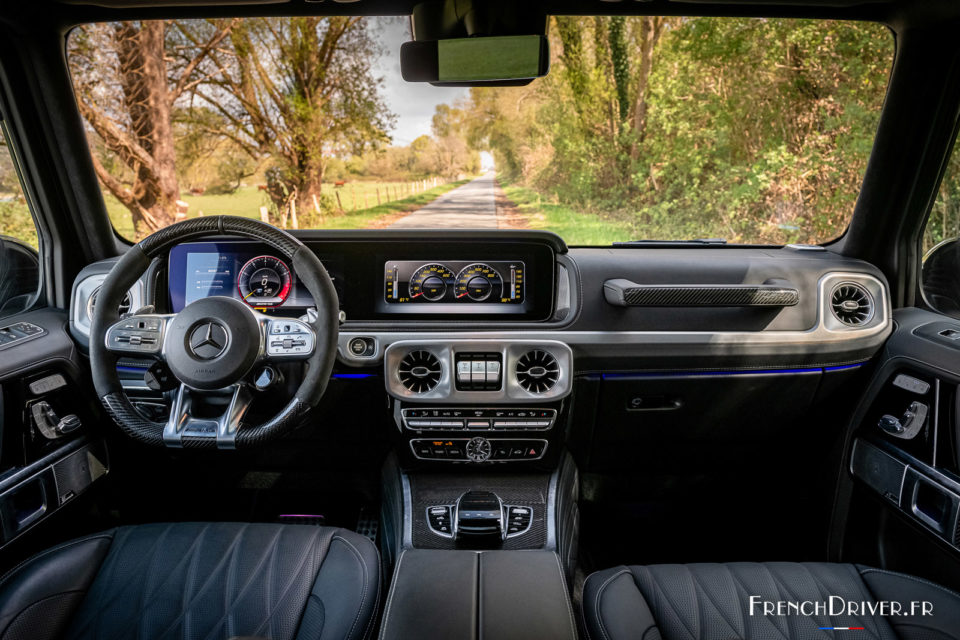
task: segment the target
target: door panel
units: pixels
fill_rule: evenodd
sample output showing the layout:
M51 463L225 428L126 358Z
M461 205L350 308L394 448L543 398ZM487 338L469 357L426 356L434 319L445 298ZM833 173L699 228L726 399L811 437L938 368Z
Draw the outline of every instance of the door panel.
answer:
M0 548L5 546L73 501L107 473L109 469L106 445L96 434L98 410L75 348L67 332L67 314L56 310L44 310L22 314L0 321Z
M881 362L851 425L847 446L846 463L839 480L831 543L833 559L879 565L884 568L916 574L955 588L960 588L960 469L958 463L960 380L960 321L915 308L896 312L897 329L886 346Z

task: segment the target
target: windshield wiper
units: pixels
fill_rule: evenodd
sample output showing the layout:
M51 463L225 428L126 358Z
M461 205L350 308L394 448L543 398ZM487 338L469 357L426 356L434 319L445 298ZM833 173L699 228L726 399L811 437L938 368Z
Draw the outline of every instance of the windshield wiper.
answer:
M722 245L727 243L726 239L722 238L696 238L698 239L678 240L639 239L626 241L614 242L612 246L639 245L687 245L691 244L704 245Z

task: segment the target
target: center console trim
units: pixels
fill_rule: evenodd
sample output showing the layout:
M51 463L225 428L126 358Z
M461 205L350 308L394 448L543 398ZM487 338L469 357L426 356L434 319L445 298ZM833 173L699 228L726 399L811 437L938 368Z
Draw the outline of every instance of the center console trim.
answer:
M573 376L573 352L565 343L555 340L405 340L392 343L385 349L384 364L384 374L388 393L395 398L410 402L437 402L486 406L519 403L543 403L560 399L571 393ZM502 383L498 391L459 391L454 383L456 364L456 354L458 353L499 353L502 357ZM516 366L522 355L535 350L546 351L558 361L559 373L556 381L549 390L535 394L523 388L516 379ZM417 393L406 388L401 381L398 373L401 361L410 353L423 350L429 352L441 362L440 380L427 392Z

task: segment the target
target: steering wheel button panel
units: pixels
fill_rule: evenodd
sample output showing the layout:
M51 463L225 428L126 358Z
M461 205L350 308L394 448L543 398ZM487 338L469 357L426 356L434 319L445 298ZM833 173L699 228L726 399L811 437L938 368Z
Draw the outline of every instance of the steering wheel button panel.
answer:
M105 341L106 346L110 351L142 354L159 354L162 348L166 317L157 315L146 315L142 316L133 316L122 319L108 329Z
M281 319L272 319L268 321L266 352L267 357L301 357L311 354L314 348L315 338L313 331L307 324L297 320Z

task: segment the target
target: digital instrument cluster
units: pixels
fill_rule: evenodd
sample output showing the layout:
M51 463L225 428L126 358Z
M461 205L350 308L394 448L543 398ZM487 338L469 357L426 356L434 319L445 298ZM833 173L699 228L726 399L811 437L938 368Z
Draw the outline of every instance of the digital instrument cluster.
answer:
M171 249L169 263L169 288L172 311L178 312L195 300L212 296L226 296L241 300L253 308L263 311L280 310L298 311L314 305L312 298L283 258L267 252L270 248L257 243L227 242L183 243ZM335 268L336 259L325 262L342 301L343 291Z
M495 261L458 261L428 262L405 260L387 260L384 270L384 299L390 305L437 304L455 304L459 305L486 304L500 305L523 304L525 289L525 263L519 260Z

